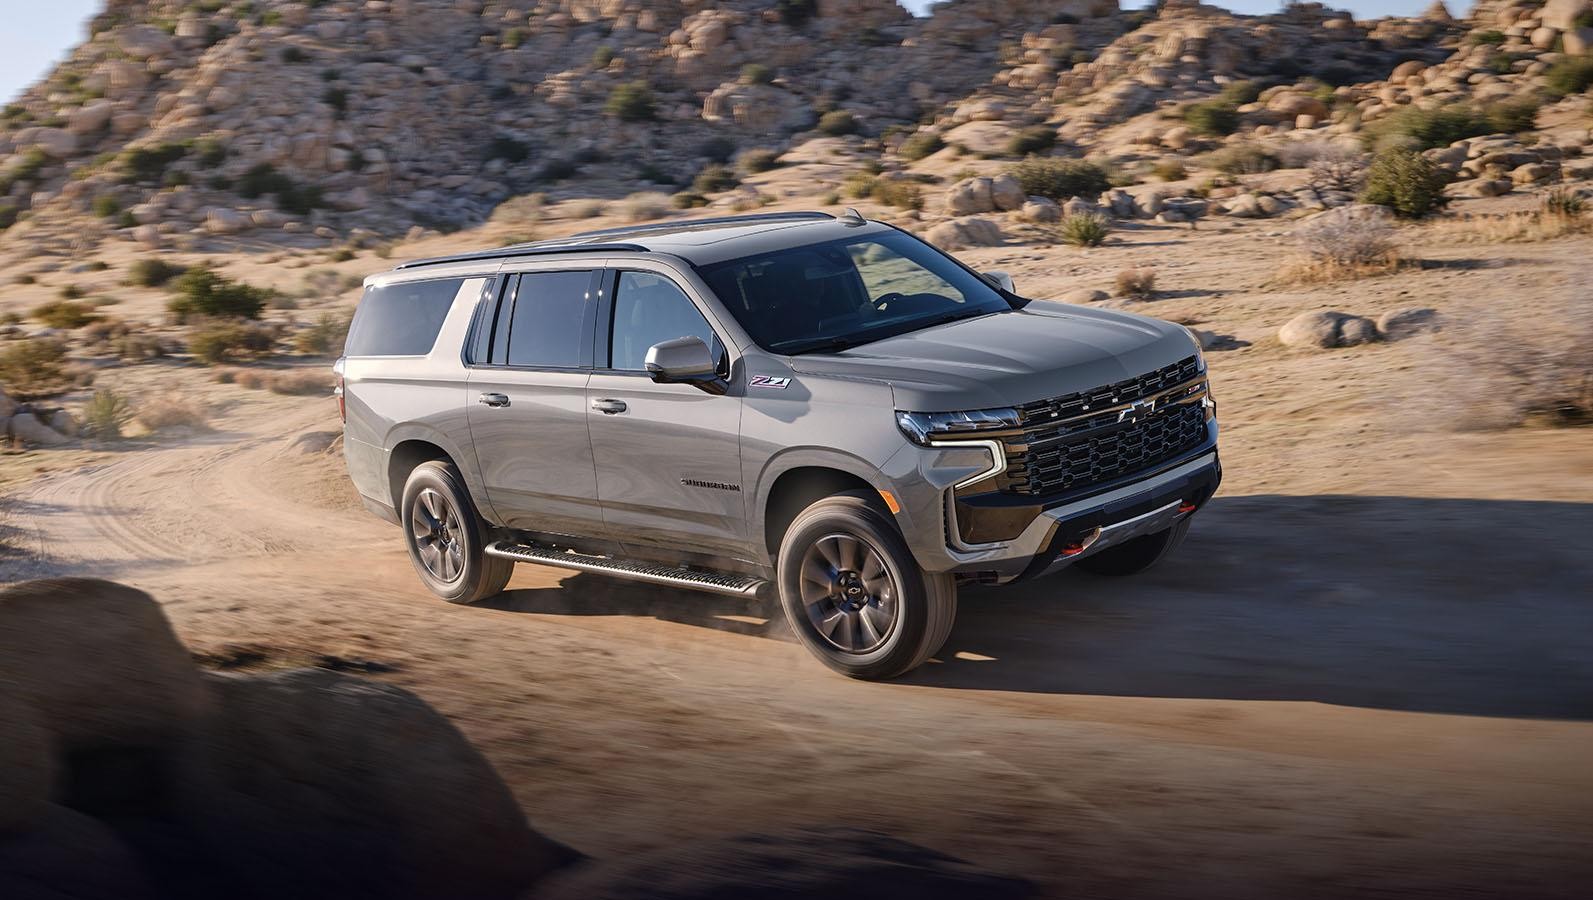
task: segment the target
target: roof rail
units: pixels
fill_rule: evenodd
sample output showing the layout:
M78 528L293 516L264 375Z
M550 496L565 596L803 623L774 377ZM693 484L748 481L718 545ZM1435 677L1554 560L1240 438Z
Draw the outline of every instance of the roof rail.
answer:
M395 269L408 269L459 262L578 252L645 252L646 248L632 243L605 242L600 243L531 245L518 245L483 251L478 251L409 261L399 264Z
M637 234L655 231L707 225L721 225L766 222L835 219L832 214L820 211L793 211L789 212L761 213L706 218L666 220L647 224L616 227L584 232L548 241L568 241L608 235Z

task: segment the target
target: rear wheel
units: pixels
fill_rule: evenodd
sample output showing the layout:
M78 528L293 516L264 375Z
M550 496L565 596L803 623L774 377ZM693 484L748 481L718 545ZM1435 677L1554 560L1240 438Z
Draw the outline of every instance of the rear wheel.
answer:
M1076 564L1079 568L1094 574L1113 576L1124 576L1137 574L1158 563L1182 543L1193 517L1186 517L1175 525L1162 531L1142 536L1079 560Z
M782 607L791 626L805 646L830 668L856 678L889 679L914 669L941 648L950 633L956 610L956 586L951 575L922 573L886 511L865 491L842 493L816 502L796 517L782 539L777 562L777 577Z
M402 522L413 565L425 586L437 596L452 603L470 603L501 593L514 571L513 560L485 555L486 531L455 467L444 461L429 461L414 468L406 483L401 503Z

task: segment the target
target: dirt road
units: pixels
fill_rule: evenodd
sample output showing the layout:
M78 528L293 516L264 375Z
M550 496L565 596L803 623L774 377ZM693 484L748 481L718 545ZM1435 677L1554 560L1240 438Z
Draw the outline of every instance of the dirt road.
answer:
M1165 569L1124 582L1070 574L1015 589L965 591L960 622L942 658L899 684L850 683L810 661L769 607L522 566L506 595L473 609L434 602L416 583L397 533L353 505L336 457L293 442L337 427L327 402L250 394L233 402L213 433L105 454L81 469L48 473L9 498L12 556L0 563L0 581L57 573L94 574L136 584L163 600L183 637L218 666L332 665L409 685L450 715L504 772L537 828L596 856L660 848L706 836L805 824L871 826L1040 883L1048 896L1327 897L1360 890L1381 896L1575 896L1593 881L1593 560L1587 440L1574 433L1521 435L1434 456L1419 497L1379 490L1379 463L1365 465L1372 496L1291 496L1254 490L1267 463L1259 430L1230 439L1230 483ZM1542 462L1536 471L1499 474L1527 450ZM1572 500L1449 499L1490 495L1576 497ZM1416 451L1389 446L1384 461Z

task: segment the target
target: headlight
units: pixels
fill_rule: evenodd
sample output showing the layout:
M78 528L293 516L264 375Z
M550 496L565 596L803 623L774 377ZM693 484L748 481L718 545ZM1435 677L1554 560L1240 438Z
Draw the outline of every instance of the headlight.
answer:
M896 415L899 427L906 436L917 444L927 446L931 443L1018 428L1019 416L1016 410L1008 408L970 411L925 413L898 411Z

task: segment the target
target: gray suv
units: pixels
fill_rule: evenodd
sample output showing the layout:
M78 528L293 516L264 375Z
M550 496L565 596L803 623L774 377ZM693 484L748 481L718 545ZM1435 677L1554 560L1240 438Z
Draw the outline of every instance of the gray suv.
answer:
M1142 571L1173 550L1220 481L1215 412L1198 343L1184 327L1136 315L1025 300L1004 273L977 273L913 235L850 212L752 215L645 225L404 264L368 280L337 370L348 470L368 508L402 527L416 571L431 592L462 604L500 593L519 560L739 596L773 589L799 639L830 667L854 677L889 678L912 670L940 649L952 629L959 583L1005 584L1076 566L1115 576Z

